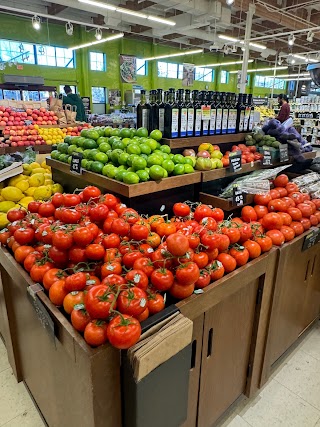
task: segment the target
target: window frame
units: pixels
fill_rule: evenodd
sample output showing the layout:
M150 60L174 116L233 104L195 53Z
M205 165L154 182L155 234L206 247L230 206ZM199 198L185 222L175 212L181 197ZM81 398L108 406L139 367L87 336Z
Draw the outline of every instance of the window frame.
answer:
M136 70L137 68L136 74L140 76L147 76L148 74L148 61L146 61L140 58L136 58ZM143 63L143 64L139 66L138 65L138 61L144 62ZM140 72L141 69L144 72Z
M221 70L220 73L220 84L228 84L229 82L230 72L226 70ZM223 76L225 76L225 79L223 79L224 80L226 81L222 81L222 77Z
M106 53L102 52L90 51L89 54L89 61L90 71L105 72L107 71L107 66ZM94 60L91 59L91 54L100 55L102 55L103 63L103 70L95 68L92 67L93 63L97 64L101 62L96 59Z
M195 66L194 75L194 79L195 81L206 82L210 83L214 82L214 80L215 74L213 69L211 68L203 67L199 67ZM210 78L209 80L204 78L207 76L211 77ZM202 76L201 74L200 70L202 71Z
M107 102L107 88L102 86L91 86L91 92L92 104L106 104ZM104 101L102 102L95 102L93 96L93 89L96 88L103 89L104 91Z

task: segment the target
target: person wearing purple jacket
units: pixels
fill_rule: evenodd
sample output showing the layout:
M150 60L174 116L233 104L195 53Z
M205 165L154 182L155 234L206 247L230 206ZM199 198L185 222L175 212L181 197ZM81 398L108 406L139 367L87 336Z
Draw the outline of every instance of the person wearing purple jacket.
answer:
M280 108L280 110L278 116L276 117L274 117L282 123L289 119L290 115L290 108L287 95L283 94L280 94L278 97L278 101Z

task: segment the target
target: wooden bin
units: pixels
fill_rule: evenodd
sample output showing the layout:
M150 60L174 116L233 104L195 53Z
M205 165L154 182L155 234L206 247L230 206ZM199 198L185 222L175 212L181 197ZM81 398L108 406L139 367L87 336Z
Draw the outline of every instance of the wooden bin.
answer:
M275 289L267 340L261 382L261 386L267 381L270 376L272 370L272 366L299 338L309 326L313 324L315 320L319 318L320 312L320 245L317 244L302 252L303 243L310 230L292 241L285 244L279 249L279 265L276 278Z
M12 256L6 249L0 248L0 269L6 305L12 343L15 350L14 360L19 372L47 423L51 427L72 427L76 426L95 427L121 427L120 380L120 352L107 344L96 349L87 345L81 335L75 331L71 324L57 308L52 304L43 291L37 292L37 297L42 302L54 323L55 337L51 336L41 323L34 309L27 296L27 287L34 284L27 273L18 265ZM1 331L5 329L2 324Z

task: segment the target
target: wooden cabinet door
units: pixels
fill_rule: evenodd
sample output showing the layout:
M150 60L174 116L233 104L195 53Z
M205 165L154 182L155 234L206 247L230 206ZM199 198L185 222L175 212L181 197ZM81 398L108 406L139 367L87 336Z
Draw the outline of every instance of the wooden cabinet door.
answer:
M302 314L301 325L302 331L307 327L319 316L320 312L320 243L311 248L307 251L309 256L307 267L307 271L306 294Z
M245 392L248 372L249 358L255 317L259 279L257 279L248 283L239 290L223 300L205 313L201 372L198 417L198 427L209 427L216 421L235 400Z

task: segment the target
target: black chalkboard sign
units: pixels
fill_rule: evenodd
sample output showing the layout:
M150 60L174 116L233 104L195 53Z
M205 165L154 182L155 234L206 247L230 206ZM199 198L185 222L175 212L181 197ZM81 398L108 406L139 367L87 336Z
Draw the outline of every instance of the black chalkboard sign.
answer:
M81 165L82 157L83 157L82 153L73 153L72 155L70 167L70 171L73 173L78 174L82 174L82 169Z
M288 146L287 144L281 144L279 148L280 154L280 162L287 162L289 161Z
M232 153L231 152L229 157L230 165L230 172L237 172L241 170L242 168L241 159L241 155L242 155L241 151L236 151Z
M302 248L302 251L304 251L310 248L320 241L320 230L319 228L315 228L315 229L310 230L310 232L305 236Z
M267 166L273 165L272 164L272 156L270 151L267 147L263 147L263 153L262 165Z
M242 192L242 191L238 186L234 186L233 189L232 202L233 206L243 206L246 201L246 194Z
M55 344L55 326L53 321L46 308L37 296L37 292L44 290L39 284L34 284L36 285L28 286L27 291L27 296L35 311L39 320L43 327L46 330Z

